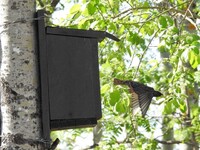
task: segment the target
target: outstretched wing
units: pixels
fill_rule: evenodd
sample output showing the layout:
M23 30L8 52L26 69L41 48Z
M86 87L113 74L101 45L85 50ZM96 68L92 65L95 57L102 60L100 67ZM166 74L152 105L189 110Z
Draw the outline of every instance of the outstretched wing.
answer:
M133 114L137 113L140 107L142 114L142 116L145 116L151 102L153 97L153 93L151 91L147 91L147 89L143 89L147 87L139 86L137 88L133 88L130 84L129 88L130 86L130 91L132 95L132 104L131 104L133 108Z
M154 89L152 88L137 82L131 82L130 86L132 86L134 91L138 96L139 107L140 107L142 114L142 116L145 116L151 102L152 101Z
M155 90L154 89L143 84L138 82L130 81L127 80L125 81L117 79L114 79L114 84L117 85L128 85L130 89L130 91L132 95L131 107L133 108L133 114L136 114L141 108L142 116L145 116L148 109L152 100L153 96L159 96L162 94L159 92L155 94Z
M144 90L144 93L140 93L138 94L139 104L142 114L142 116L145 116L151 102L153 97L153 94L149 92L145 92Z
M131 104L130 105L133 110L133 115L134 115L140 111L139 101L138 94L137 95L131 86L130 85L130 90L132 98L131 99Z

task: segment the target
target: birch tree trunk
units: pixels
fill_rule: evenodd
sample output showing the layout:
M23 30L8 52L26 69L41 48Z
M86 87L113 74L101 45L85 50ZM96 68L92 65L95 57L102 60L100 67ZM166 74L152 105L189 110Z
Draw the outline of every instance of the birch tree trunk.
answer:
M0 136L1 134L2 129L1 131L2 128L1 125L2 127L1 123L2 119L1 112L1 89L0 92ZM1 62L2 54L1 56L2 51L1 46L1 37L0 40L0 71L1 69ZM1 136L0 138L0 146L1 144ZM0 32L1 32L1 31L0 30Z
M38 93L38 85L36 56L35 35L34 22L33 20L35 12L35 0L0 0L0 13L1 35L2 60L0 81L1 83L1 102L2 124L2 135L1 150L34 150L43 149L41 140L40 121L40 117Z
M174 140L174 129L172 128L168 128L166 129L168 123L169 123L171 119L168 117L164 116L163 121L162 119L162 124L163 140L165 140L163 141ZM163 150L172 150L174 149L174 145L170 144L163 144L162 146ZM166 63L168 62L164 63L165 70L168 72L172 71L172 66L168 63ZM168 58L170 57L168 52L160 52L162 58L165 59L163 58Z

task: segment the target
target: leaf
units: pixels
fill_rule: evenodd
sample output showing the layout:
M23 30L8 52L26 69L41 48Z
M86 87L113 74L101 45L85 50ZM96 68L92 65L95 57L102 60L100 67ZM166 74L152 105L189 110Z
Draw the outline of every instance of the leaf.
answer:
M95 13L96 9L96 8L92 3L88 3L87 8L89 14L92 15Z
M139 45L137 44L143 44L144 43L144 39L142 38L136 33L129 32L130 35L129 35L127 39L129 40L127 41L129 41L133 44Z
M167 52L168 49L167 48L165 45L159 45L158 48L159 51L162 52Z
M190 136L190 132L186 129L179 130L181 129L177 130L175 130L175 132L174 136L176 140L182 141L187 140Z
M125 107L125 103L123 101L119 101L116 105L116 111L120 113L125 113L126 111Z
M150 7L150 5L146 0L143 5L143 7Z
M111 93L110 94L110 105L113 106L119 101L120 97L120 92L117 90L116 90Z
M118 34L123 34L125 30L125 26L123 25L121 25L118 31Z
M181 104L181 102L179 106L181 112L184 113L185 113L187 108L186 107L185 103Z
M166 28L167 26L167 22L166 17L161 16L159 19L159 22L162 28Z
M82 13L78 11L73 15L72 20L76 20L78 17L79 19L79 17L81 14Z
M115 0L108 0L110 5L113 7L115 2L113 1Z
M173 100L169 101L165 106L164 110L164 114L172 114L175 110L176 108L173 103Z
M186 42L189 44L193 44L193 42L197 42L195 41L199 40L199 36L195 34L191 34L187 36L186 37Z
M105 94L110 88L110 85L108 84L106 84L102 86L101 89L101 94Z
M179 28L175 27L173 27L172 30L173 33L174 31L174 34L179 34Z
M177 108L179 107L179 104L176 99L173 101L174 106Z
M200 56L196 55L196 52L194 50L190 50L189 53L188 57L190 65L192 66L192 68L196 69L199 64L200 64L199 59Z
M99 4L98 6L100 10L102 13L106 13L106 8L103 4Z
M96 27L98 23L98 21L93 21L90 25L91 30L92 29Z
M168 25L169 27L169 25L172 26L173 26L174 22L173 18L168 16L166 16L167 21Z
M116 25L117 24L115 24L112 22L108 24L108 28L112 31L116 31L117 30Z
M189 45L190 44L193 42L193 37L190 35L186 37L186 41Z
M192 49L194 52L194 53L198 55L199 54L200 46L200 42L199 41L195 41L190 45L192 45Z
M80 10L81 6L80 4L74 4L70 10L71 15L72 14L78 12Z
M196 71L194 74L194 78L196 82L200 82L200 71Z
M96 4L99 4L99 0L94 0L92 1Z

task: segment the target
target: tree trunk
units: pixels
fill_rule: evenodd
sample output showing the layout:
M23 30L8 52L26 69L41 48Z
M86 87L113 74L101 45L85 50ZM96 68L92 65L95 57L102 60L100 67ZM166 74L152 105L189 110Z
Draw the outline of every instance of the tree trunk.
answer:
M169 122L171 119L167 117L164 117L162 121L162 127L163 137L163 141L169 141L174 139L174 132L173 128L170 128L166 130L166 126ZM174 145L172 144L164 144L162 145L163 149L164 150L173 150Z
M0 24L3 25L1 31L2 60L0 81L1 83L1 102L2 124L2 135L1 150L14 150L18 149L23 150L27 150L44 149L42 146L40 120L39 102L38 95L38 84L36 56L35 35L34 21L35 7L35 0L0 0Z
M168 121L169 123L171 119L169 117L165 117L165 115L162 121L162 125L163 139L164 141L173 140L174 138L174 132L173 128L167 129L166 128L166 127L168 123ZM173 146L174 148L173 144L164 144L162 145L163 149L164 150L173 150ZM168 71L168 72L172 70L172 66L168 63L165 63L164 66L166 71ZM169 58L169 53L167 52L160 52L162 58Z
M1 110L1 90L0 92L0 134L1 136L2 127L1 128L2 124L1 126L2 119ZM2 57L1 53L2 55L1 42L1 37L0 40L0 71L1 69L1 65L2 63L1 62ZM0 138L0 147L1 145L1 137ZM0 32L1 32L1 31L0 30Z

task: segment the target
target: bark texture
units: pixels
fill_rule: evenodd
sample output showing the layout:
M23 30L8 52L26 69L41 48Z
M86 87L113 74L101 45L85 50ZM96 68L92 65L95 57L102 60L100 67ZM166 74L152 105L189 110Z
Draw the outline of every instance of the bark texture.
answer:
M34 23L35 5L35 0L0 0L0 13L1 35L2 60L0 81L1 85L1 102L2 124L2 136L1 149L10 150L28 150L43 149L42 144L40 126L40 117L38 93L37 62L36 60L35 31Z
M162 124L163 140L165 141L174 140L174 129L172 128L167 128L167 124L169 123L171 119L168 117L164 116L163 121L162 119ZM163 144L162 146L163 150L172 150L174 149L174 145L170 144ZM168 62L164 63L165 70L169 72L172 70L172 66L168 63L166 63ZM170 57L168 52L160 52L162 58L165 59L163 58L168 58Z

